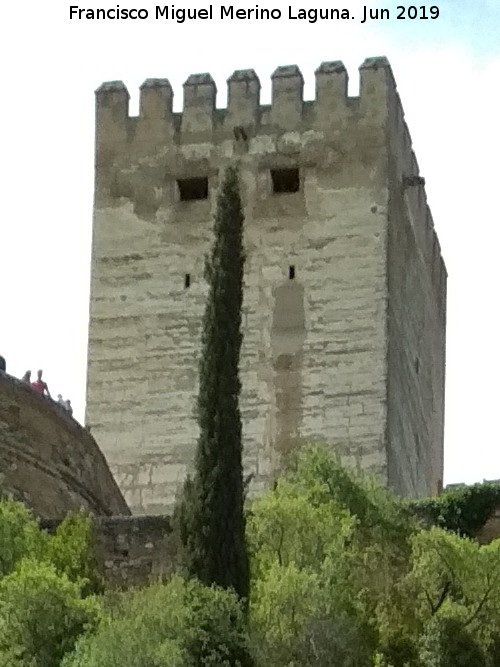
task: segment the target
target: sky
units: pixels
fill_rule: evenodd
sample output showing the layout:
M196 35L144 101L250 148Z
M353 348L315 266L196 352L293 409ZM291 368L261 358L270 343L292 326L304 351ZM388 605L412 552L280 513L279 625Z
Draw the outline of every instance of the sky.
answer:
M123 79L131 95L131 115L138 114L138 86L147 78L169 78L174 90L174 111L182 110L182 85L190 73L210 71L218 86L217 107L226 105L226 80L235 69L255 68L262 83L261 103L270 103L270 75L277 65L298 64L305 78L305 99L314 98L314 71L322 61L343 60L350 74L349 95L358 93L358 67L366 57L387 55L393 68L448 271L447 365L445 447L445 483L500 479L500 441L498 425L499 331L498 304L500 221L498 209L500 137L498 118L500 97L500 2L496 0L437 0L423 6L440 10L438 19L397 19L399 2L371 2L368 9L389 8L390 19L361 22L365 6L357 0L341 0L331 5L315 0L304 0L289 5L281 0L264 0L257 7L281 9L281 20L202 20L179 23L154 18L156 6L148 0L118 3L121 8L147 8L150 17L145 20L70 20L70 4L78 0L3 2L0 32L1 83L0 124L2 131L2 201L0 276L0 352L7 360L7 371L16 376L42 368L52 394L72 399L77 420L84 417L93 189L94 91L102 81ZM287 18L290 5L295 16L300 8L347 8L354 19L311 23ZM117 7L116 1L88 0L90 4L76 5L89 9ZM200 9L209 5L199 0L175 2L177 8ZM257 5L238 2L234 7L253 8ZM214 2L216 16L222 2Z

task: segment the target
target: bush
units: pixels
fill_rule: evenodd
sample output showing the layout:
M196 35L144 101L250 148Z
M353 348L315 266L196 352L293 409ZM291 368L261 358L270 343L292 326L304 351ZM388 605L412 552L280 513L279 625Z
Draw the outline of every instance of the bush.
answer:
M82 599L80 587L63 574L59 574L52 564L26 559L21 561L15 571L0 579L0 664L23 667L56 667L67 652L72 651L78 636L96 624L99 612L99 606L94 598Z
M69 513L57 527L55 531L46 541L44 552L44 557L55 566L58 572L66 574L70 580L82 584L84 594L103 592L103 584L97 568L92 537L92 525L91 518L83 511L73 513Z
M500 504L500 484L496 482L484 482L467 486L465 485L446 489L440 496L410 501L409 506L413 512L427 522L469 538L474 538L493 512Z
M29 510L23 504L9 500L0 500L0 577L13 571L19 561L25 558L52 564L59 573L67 575L68 579L80 584L85 583L85 592L97 592L102 590L102 583L97 571L94 555L91 531L91 518L83 512L69 513L59 524L53 534L49 534L42 530Z
M419 667L488 667L488 662L480 646L473 636L464 625L462 619L445 614L435 615L427 625L426 630L421 640L419 659Z
M106 615L97 631L80 640L73 655L66 658L63 667L114 667L119 664L128 667L245 667L250 664L248 654L242 611L236 596L231 592L216 588L208 588L195 581L187 581L175 576L169 583L153 585L140 591L123 594L119 603Z
M20 503L9 500L0 500L0 577L11 572L18 561L27 556L40 558L45 547L46 537L40 530L37 523L28 509Z

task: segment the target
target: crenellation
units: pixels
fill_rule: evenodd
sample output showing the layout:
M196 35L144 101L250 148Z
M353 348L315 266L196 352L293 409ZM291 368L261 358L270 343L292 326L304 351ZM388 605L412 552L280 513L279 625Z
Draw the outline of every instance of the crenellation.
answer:
M140 111L137 117L128 116L129 94L122 81L104 82L96 92L97 111L99 119L96 137L98 148L114 145L113 158L129 153L139 156L147 153L159 142L172 145L196 143L202 135L211 143L219 143L236 132L235 139L246 140L255 135L257 128L272 132L278 127L282 130L293 130L305 127L320 127L326 131L333 127L339 129L352 114L361 108L360 122L364 122L363 113L383 115L386 107L387 82L391 80L390 68L385 58L367 59L360 69L360 98L348 98L347 93L348 74L342 61L323 62L316 71L316 96L314 101L303 101L304 78L296 65L278 67L271 76L272 105L260 105L261 82L254 70L236 70L228 80L228 105L226 109L216 109L217 86L210 74L194 74L189 76L184 85L184 101L182 113L172 112L173 91L168 79L147 79L140 88ZM332 127L331 117L337 118Z
M129 116L129 102L130 96L126 87L122 81L104 82L95 92L96 98L96 139L98 144L103 143L110 144L124 142L127 140L127 123Z
M168 79L146 79L140 87L140 106L139 117L146 119L151 119L155 120L159 119L170 118L172 114L173 92L171 85Z
M174 133L174 128L172 111L173 99L173 91L169 79L147 79L140 87L139 117L136 119L134 131L134 143L139 150L147 154L158 144L172 137Z
M318 126L324 128L328 128L331 124L331 120L332 116L337 115L342 119L348 111L347 100L348 76L346 69L342 61L334 61L332 62L323 62L315 73L316 92L314 106L315 120Z
M377 57L375 58L367 58L359 68L360 82L359 94L360 104L361 121L366 122L379 122L386 125L389 100L396 94L396 88L390 65L386 57Z
M261 85L258 76L252 68L245 70L236 70L227 81L228 89L228 105L225 117L225 127L232 132L236 128L242 128L243 132L236 133L235 139L245 140L246 133L248 129L253 129L259 122L260 96Z
M184 102L181 126L181 134L186 135L209 133L213 132L217 90L215 82L209 73L190 75L183 85L184 93Z
M105 110L114 112L115 118L114 120L120 122L129 116L129 102L130 96L128 90L123 81L117 80L118 81L103 82L95 91L97 105L99 110Z
M297 65L277 67L271 76L272 88L271 123L281 129L292 130L300 126L302 121L303 101L303 92L304 80L301 72Z

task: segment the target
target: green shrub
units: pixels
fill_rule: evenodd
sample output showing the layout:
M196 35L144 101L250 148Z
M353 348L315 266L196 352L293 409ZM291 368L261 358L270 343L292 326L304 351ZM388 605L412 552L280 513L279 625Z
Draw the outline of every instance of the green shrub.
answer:
M480 645L460 618L445 614L441 614L433 617L427 625L425 632L421 639L419 658L419 667L488 667L487 659Z
M9 500L0 500L0 577L11 572L18 561L25 557L40 558L44 550L46 541L46 535L40 531L37 523L28 509L20 503Z
M26 559L21 561L13 572L0 579L0 664L7 664L11 661L9 667L57 667L65 654L73 649L78 636L95 625L99 614L99 606L95 598L81 599L81 591L79 585L71 581L63 574L59 574L52 564Z
M426 521L440 527L466 537L474 538L480 529L491 515L496 507L500 506L500 483L485 482L466 486L460 486L448 489L438 496L410 502L409 506L415 513Z
M195 581L187 581L175 576L169 583L153 585L140 591L126 593L121 596L120 603L106 615L97 631L83 638L79 641L73 656L66 658L63 667L113 667L117 665L129 667L246 667L249 663L246 637L242 612L239 601L232 592L217 588L208 588Z

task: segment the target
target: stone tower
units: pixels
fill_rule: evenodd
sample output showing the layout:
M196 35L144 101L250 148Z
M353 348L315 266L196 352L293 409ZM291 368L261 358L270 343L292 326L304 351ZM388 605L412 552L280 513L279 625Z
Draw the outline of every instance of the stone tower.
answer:
M203 277L204 256L210 246L216 193L222 168L238 163L245 211L247 257L243 321L244 337L241 363L245 466L254 492L262 488L297 441L327 441L348 464L372 471L400 494L416 496L438 492L442 483L445 361L446 271L391 68L385 58L372 58L360 67L360 97L347 97L347 74L342 62L324 62L316 72L316 97L311 103L303 100L303 76L296 66L278 67L272 76L272 105L260 105L260 82L254 70L236 71L228 80L228 109L216 109L216 86L210 74L191 75L185 83L183 113L172 113L173 91L167 79L148 79L141 87L139 117L128 116L129 94L122 82L104 83L96 92L95 191L86 419L134 513L169 512L177 487L193 460L198 431L194 417L201 322L207 290Z

